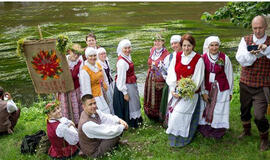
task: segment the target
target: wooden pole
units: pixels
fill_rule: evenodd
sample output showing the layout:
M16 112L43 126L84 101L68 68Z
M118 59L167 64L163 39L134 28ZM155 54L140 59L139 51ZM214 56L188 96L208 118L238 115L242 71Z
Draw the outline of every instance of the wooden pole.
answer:
M43 38L41 30L40 25L38 25L39 34L40 36L40 40L44 39Z

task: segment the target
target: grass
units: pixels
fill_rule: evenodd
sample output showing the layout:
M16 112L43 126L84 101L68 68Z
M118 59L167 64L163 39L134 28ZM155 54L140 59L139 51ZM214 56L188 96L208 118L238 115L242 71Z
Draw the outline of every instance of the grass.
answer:
M118 147L104 156L100 158L105 160L110 159L116 160L139 159L170 159L205 160L211 159L214 160L255 160L270 159L270 151L260 152L259 149L259 133L254 123L252 121L252 136L238 141L237 136L242 132L242 128L240 120L240 113L238 77L235 80L235 86L233 99L231 103L230 118L230 128L224 137L220 140L211 139L202 137L199 133L197 133L192 143L182 148L173 148L169 146L165 130L159 124L149 120L145 115L142 108L142 112L144 123L139 129L130 129L124 133L122 139L128 139L128 145ZM25 160L48 159L50 158L46 155L25 155L20 153L20 147L23 137L28 134L32 134L41 129L46 130L45 116L42 113L42 109L46 103L46 101L41 101L37 102L30 108L22 107L21 116L17 125L16 125L14 134L0 136L0 160ZM80 160L84 158L77 156L73 159Z

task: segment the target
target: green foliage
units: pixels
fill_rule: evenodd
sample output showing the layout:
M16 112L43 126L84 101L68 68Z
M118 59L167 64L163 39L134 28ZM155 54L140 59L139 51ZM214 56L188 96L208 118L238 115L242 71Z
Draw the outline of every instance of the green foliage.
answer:
M58 34L56 48L61 54L65 54L67 53L67 49L68 50L71 48L72 44L73 43L69 40L68 36L60 34L59 36Z
M241 25L246 28L249 27L253 18L254 17L258 15L266 15L270 13L270 3L268 2L228 2L226 6L220 8L213 14L207 13L209 12L204 12L202 16L201 17L202 20L209 21L225 19L229 18L232 23L236 25Z
M24 51L23 47L25 39L26 38L21 38L23 39L19 39L17 42L17 47L16 52L18 56L22 56L22 54Z

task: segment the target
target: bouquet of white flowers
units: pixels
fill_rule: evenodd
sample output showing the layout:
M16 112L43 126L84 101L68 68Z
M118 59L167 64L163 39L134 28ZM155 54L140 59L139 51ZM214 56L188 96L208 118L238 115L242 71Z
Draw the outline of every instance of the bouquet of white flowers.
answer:
M195 93L195 90L196 86L192 79L189 77L185 78L182 78L178 81L177 82L176 92L180 97L185 99L188 100L186 99L191 99Z

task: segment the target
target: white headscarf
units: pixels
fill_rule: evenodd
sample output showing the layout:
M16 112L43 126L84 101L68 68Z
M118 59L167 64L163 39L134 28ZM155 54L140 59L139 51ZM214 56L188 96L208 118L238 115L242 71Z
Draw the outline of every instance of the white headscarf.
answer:
M203 53L208 53L209 51L209 47L208 49L209 45L213 42L217 42L220 46L221 43L220 40L218 36L210 36L206 38L203 46Z
M128 56L125 55L122 51L123 48L126 47L131 46L131 42L127 39L124 39L120 41L117 48L117 52L118 56L120 55L126 57L130 60L131 60L131 56L130 55Z
M85 51L85 54L86 58L87 58L92 55L96 55L97 54L96 51L97 53L96 49L95 49L91 47L87 47Z
M181 41L181 36L179 35L173 35L170 40L170 43L179 42Z

